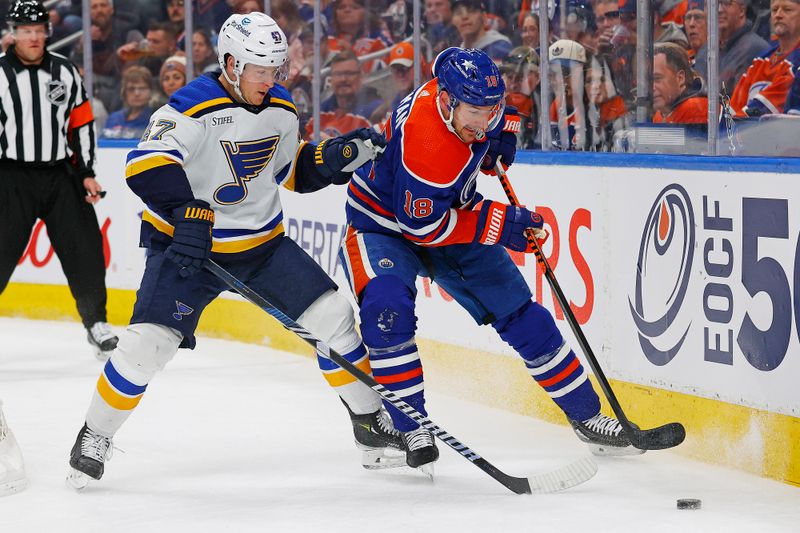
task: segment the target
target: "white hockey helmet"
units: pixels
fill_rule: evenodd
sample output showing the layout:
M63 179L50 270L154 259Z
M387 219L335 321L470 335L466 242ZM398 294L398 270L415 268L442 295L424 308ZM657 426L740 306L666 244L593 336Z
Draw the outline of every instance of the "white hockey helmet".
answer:
M259 12L253 12L245 15L235 14L230 16L221 27L218 39L218 61L224 76L234 87L240 98L239 81L247 63L260 66L276 68L275 81L285 81L288 74L288 44L284 33L273 19L267 15ZM237 77L235 82L227 77L225 57L230 54L234 60L233 70Z

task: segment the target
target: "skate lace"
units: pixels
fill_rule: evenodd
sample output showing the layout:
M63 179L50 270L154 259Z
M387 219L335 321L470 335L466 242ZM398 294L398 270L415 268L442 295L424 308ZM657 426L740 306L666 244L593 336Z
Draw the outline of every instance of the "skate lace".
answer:
M113 452L112 439L98 434L87 428L81 440L81 455L103 463L111 458Z
M434 442L433 436L428 430L421 428L405 434L405 438L408 450L413 451L423 448L433 446Z
M391 435L396 436L400 436L400 432L396 429L394 427L390 417L387 412L381 409L377 417L377 423L379 428L384 432Z
M600 413L593 417L585 421L584 420L584 425L590 429L600 434L612 436L617 436L621 431L621 426L617 419L606 416Z
M104 322L97 322L93 324L89 330L92 337L98 344L101 344L107 340L115 336L108 323Z

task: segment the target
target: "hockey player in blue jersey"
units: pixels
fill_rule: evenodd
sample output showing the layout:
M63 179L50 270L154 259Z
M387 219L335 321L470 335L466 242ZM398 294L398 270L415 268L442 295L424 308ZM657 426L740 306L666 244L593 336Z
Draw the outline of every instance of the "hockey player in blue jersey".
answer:
M531 375L566 414L579 438L599 454L639 453L629 442L618 421L600 413L600 401L575 353L567 346L550 312L533 300L528 286L505 250L532 252L525 230L531 228L539 239L545 238L542 216L523 208L483 199L475 192L478 172L491 172L499 156L506 165L514 161L516 141L512 126L513 113L504 113L505 88L499 70L482 50L452 48L442 51L433 64L433 80L422 85L400 103L383 128L388 143L382 158L359 170L349 184L346 212L349 226L340 252L350 284L360 306L361 332L370 353L370 362L375 379L420 411L426 413L422 367L415 342L416 319L415 304L417 275L430 277L467 310L477 323L491 325L522 357ZM439 455L432 434L390 406L395 427L403 432L408 466L419 467L434 462Z
M156 111L137 148L127 156L126 183L147 205L142 215L141 244L148 249L146 263L131 322L101 373L83 424L71 453L69 480L77 489L102 476L114 435L140 401L151 380L181 348L195 348L194 332L202 311L228 286L202 267L210 256L331 347L365 371L370 372L366 350L355 329L354 310L329 277L298 245L284 235L279 187L302 193L348 182L353 170L377 156L386 140L373 130L364 129L314 145L300 141L297 112L286 89L277 84L288 71L286 37L274 21L263 13L231 16L220 30L218 44L221 73L203 75L175 93L168 104ZM379 462L386 448L402 449L402 441L382 407L378 394L320 355L318 359L324 374L348 408L357 445L365 451L365 460ZM365 463L366 468L382 465Z

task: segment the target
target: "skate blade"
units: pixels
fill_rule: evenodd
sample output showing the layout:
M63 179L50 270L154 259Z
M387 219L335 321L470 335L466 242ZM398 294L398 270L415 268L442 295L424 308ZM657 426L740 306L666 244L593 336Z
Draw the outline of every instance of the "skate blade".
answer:
M405 453L399 450L395 451L396 454L386 454L387 449L368 449L362 448L362 465L365 469L372 470L377 470L401 467L406 466Z
M434 480L434 472L435 474L434 461L420 466L414 469L427 476L432 483Z
M27 478L23 476L23 477L17 479L0 482L0 496L10 495L15 493L20 492L28 486L28 482Z
M603 457L612 457L631 456L644 454L646 450L639 449L631 445L624 447L618 447L598 444L586 443L590 451L594 456Z
M67 485L79 492L86 488L92 479L91 477L82 472L70 467L66 480Z

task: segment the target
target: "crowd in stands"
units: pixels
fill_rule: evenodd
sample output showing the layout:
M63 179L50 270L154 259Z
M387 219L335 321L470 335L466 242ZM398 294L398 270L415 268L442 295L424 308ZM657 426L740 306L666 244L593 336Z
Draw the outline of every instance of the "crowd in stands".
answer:
M545 55L541 49L538 0L416 0L421 4L422 72L424 82L433 56L449 46L481 48L499 65L507 87L507 104L520 110L523 127L518 140L521 148L541 148L541 115L550 119L550 143L559 150L613 151L621 133L634 126L637 97L637 0L554 0ZM193 76L216 70L215 32L230 14L268 10L287 35L291 65L287 84L301 118L301 132L310 139L313 134L311 79L314 51L314 0L247 0L193 0L193 33L189 42L184 32L185 0L90 0L95 113L102 136L134 139L146 128L149 115L187 81L186 45L192 43ZM321 0L321 63L325 72L319 129L323 137L338 136L354 128L369 125L379 127L400 99L413 89L414 51L410 42L413 31L413 0ZM752 120L765 115L800 115L800 0L718 0L719 69L721 114L732 120ZM653 0L652 123L708 125L707 0ZM62 0L50 7L54 42L81 29L81 0ZM541 111L540 64L545 59L549 63L550 108ZM81 67L83 55L81 39L59 50ZM0 16L6 11L8 0L0 0Z

